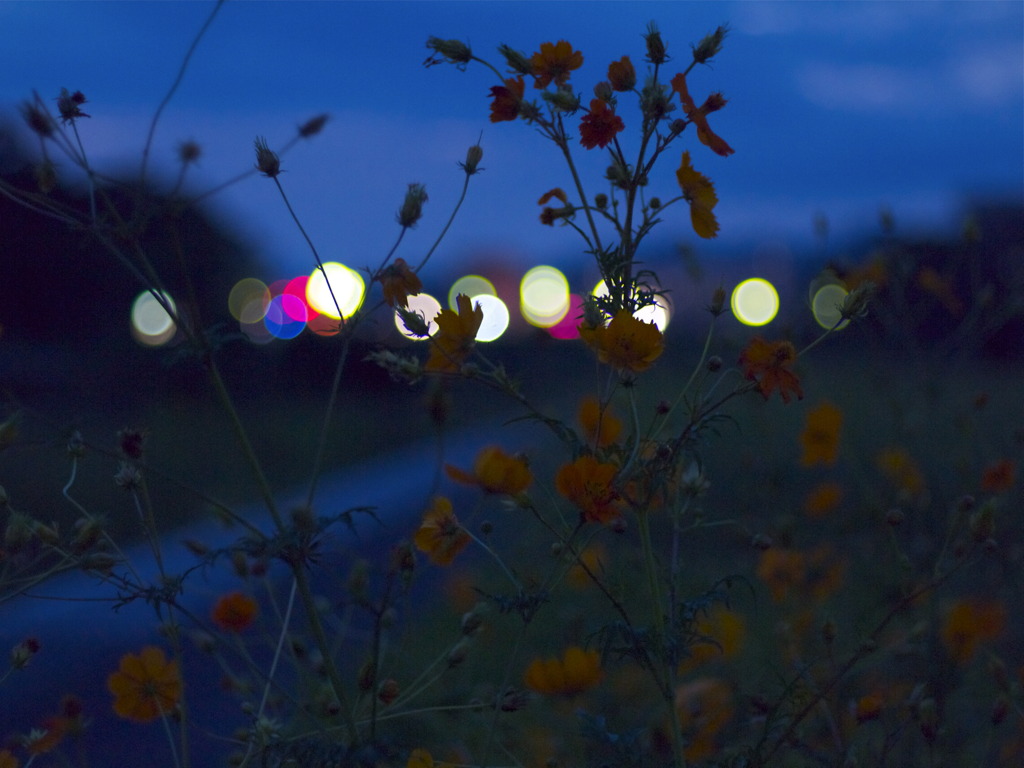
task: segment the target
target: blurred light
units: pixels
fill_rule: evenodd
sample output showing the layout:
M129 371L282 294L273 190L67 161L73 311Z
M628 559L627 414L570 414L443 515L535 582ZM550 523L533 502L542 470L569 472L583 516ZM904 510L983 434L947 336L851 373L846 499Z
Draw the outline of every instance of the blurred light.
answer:
M570 307L570 298L568 281L562 272L554 267L541 265L530 269L524 276L520 284L520 293L521 313L530 324L545 328L553 326L565 317Z
M842 315L840 309L848 292L844 287L836 283L829 283L821 286L815 291L811 300L811 308L815 319L822 328L829 329L834 328L838 330L849 324L849 320L842 320Z
M241 322L240 325L241 330L251 342L258 344L267 344L275 338L273 334L269 331L261 318L261 319L253 323Z
M174 321L157 299L148 291L144 291L137 296L133 303L130 316L132 334L135 339L143 345L154 347L163 345L173 338L177 330ZM176 311L176 305L167 293L160 294L170 307L172 311Z
M448 307L457 311L456 296L463 293L473 299L482 295L497 296L497 292L492 282L479 275L467 275L456 279L448 293Z
M294 315L300 312L305 313L304 304L296 297L290 294L282 293L271 300L263 321L267 331L275 337L282 339L292 339L299 335L305 327L305 322L293 319Z
M236 283L230 291L228 299L229 310L232 316L241 323L255 324L262 320L270 301L271 297L268 287L262 281L255 278L244 278Z
M671 310L664 296L654 296L655 303L642 308L634 313L635 317L643 322L654 323L661 333L665 331L671 318ZM595 296L608 296L608 290L605 281L601 280L595 287L592 293Z
M578 337L578 325L582 315L583 303L583 299L580 295L572 294L569 301L569 309L560 321L547 328L548 333L553 337L559 339L574 339Z
M476 336L476 341L489 342L497 339L507 330L510 319L508 308L502 300L496 296L484 294L473 297L472 302L483 310L483 320Z
M324 263L324 271L328 274L326 278L318 267L311 274L306 287L306 300L310 308L322 314L335 319L340 319L338 312L339 307L343 317L350 317L361 305L365 291L365 284L361 275L348 267L336 262Z
M779 307L779 298L777 292L771 283L761 278L750 278L737 285L732 294L731 301L731 306L733 313L740 322L752 326L760 326L771 322L777 314Z
M437 299L425 292L409 297L407 306L409 310L420 314L427 322L430 335L436 332L438 327L434 319L441 309L441 304ZM417 336L408 330L399 314L395 312L395 326L402 335L412 340L423 341L429 338Z
M310 331L320 336L334 336L340 331L340 320L328 317L310 310L311 315L307 320L306 324Z
M288 281L282 292L282 296L293 296L297 301L283 302L282 306L292 320L306 322L314 312L308 305L306 298L306 290L310 277L303 275Z

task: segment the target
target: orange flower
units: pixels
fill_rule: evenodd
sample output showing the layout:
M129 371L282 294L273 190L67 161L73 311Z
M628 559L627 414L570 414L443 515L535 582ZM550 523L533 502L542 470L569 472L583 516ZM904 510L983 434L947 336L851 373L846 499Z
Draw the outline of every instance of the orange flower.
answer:
M149 722L172 712L181 698L183 685L176 660L167 660L162 649L152 646L145 646L138 655L126 654L120 660L119 670L108 676L107 688L115 697L113 708L117 716L140 723Z
M590 454L580 457L570 464L563 465L556 474L555 483L557 491L580 509L584 520L591 522L607 522L619 516L615 503L619 496L612 485L619 468L615 464L602 463Z
M1001 601L986 599L966 599L955 602L947 613L941 632L942 640L951 658L958 663L965 663L973 657L979 643L997 638L1003 633L1006 622L1006 607Z
M879 693L875 692L866 695L857 700L854 710L855 717L858 724L871 720L876 720L880 718L885 702L884 697Z
M553 81L558 86L562 86L568 81L571 71L579 68L583 62L583 56L581 52L573 50L571 45L567 41L561 40L556 43L542 43L539 52L534 54L530 60L535 78L535 87L539 89L545 88Z
M444 566L450 565L454 559L471 541L470 535L462 528L454 514L450 500L444 497L438 496L433 501L432 505L425 513L420 527L415 534L413 541L419 550L426 553L433 564Z
M791 590L804 583L806 568L805 556L800 552L795 550L778 548L770 548L761 553L756 572L758 578L762 580L768 588L773 600L777 602L784 600Z
M733 154L734 150L720 137L713 132L707 122L706 113L724 106L724 102L721 98L708 100L701 108L697 108L689 93L684 73L679 73L670 82L672 89L678 93L687 117L697 126L698 139L719 155L726 156Z
M1015 465L1013 461L1008 459L1003 459L985 468L982 475L981 486L984 491L995 493L1001 493L1010 490L1015 483L1016 477Z
M689 151L684 151L680 168L676 170L677 179L684 196L690 206L691 222L696 234L706 240L717 236L719 226L713 211L718 201L713 183L705 176L693 168L691 164Z
M788 368L796 360L796 351L789 341L768 342L759 337L754 337L742 351L739 362L744 368L744 375L748 379L757 381L758 389L766 401L774 390L778 390L785 404L790 402L791 394L795 394L800 399L804 398L798 377Z
M838 507L843 495L842 486L834 482L822 482L812 489L805 498L803 508L808 517L819 519Z
M437 372L457 372L469 354L483 319L483 312L479 305L473 306L470 298L464 294L460 294L455 298L458 310L442 309L434 319L439 329L431 338L432 345L429 357L425 365L425 370Z
M624 56L619 60L610 64L608 69L607 78L613 90L621 92L627 92L633 89L636 83L636 74L635 69L628 56Z
M592 327L582 323L579 327L579 334L588 346L596 350L600 361L620 371L640 372L648 368L662 353L664 346L661 332L654 323L643 322L631 314L628 310L621 309L607 325Z
M924 477L914 460L905 449L897 447L889 447L880 452L876 460L878 467L900 491L912 497L916 497L925 492L925 482Z
M0 752L0 768L19 768L20 763L16 757L8 749L2 749Z
M519 115L520 105L524 97L525 87L524 77L519 77L505 80L504 85L494 86L490 89L492 98L490 122L514 121Z
M807 413L805 427L800 436L803 449L801 464L805 466L811 466L816 464L833 465L837 459L840 433L843 417L842 411L826 400Z
M722 680L713 678L702 678L676 688L675 707L682 729L689 737L685 753L686 760L696 762L712 756L717 752L716 737L733 717L732 692L729 684Z
M595 650L587 651L577 646L571 646L565 650L562 660L555 657L533 660L527 668L524 677L525 685L536 692L547 695L572 697L594 687L601 681L603 674L600 665L600 654Z
M607 552L603 545L596 543L588 546L580 552L577 561L569 570L566 575L567 582L576 589L582 589L592 586L593 582L587 570L600 576L607 561Z
M568 199L566 193L560 188L554 188L544 193L538 200L538 205L544 205L552 199L556 198L561 201L564 205L568 205Z
M411 270L403 258L397 258L394 263L386 267L377 277L382 286L384 299L389 306L407 306L408 296L419 294L422 289L422 282L416 273Z
M25 745L25 749L28 754L33 755L48 753L57 747L64 737L68 729L68 725L65 719L57 716L47 718L43 721L41 729L33 729Z
M474 471L470 473L450 465L445 465L446 472L453 480L471 485L477 485L488 493L516 495L525 491L532 481L532 474L526 461L516 456L511 456L498 446L489 446L481 450L474 463Z
M700 639L689 648L689 657L683 660L679 668L679 673L685 673L716 658L728 659L733 657L739 652L745 636L746 626L742 616L720 605L716 605L707 615L701 617L695 624L695 630Z
M415 749L410 754L406 768L452 768L451 764L434 761L431 754L426 749Z
M235 591L224 595L217 600L211 611L211 618L214 624L225 632L240 633L252 625L259 611L258 603L254 598L239 591Z
M624 130L624 124L622 120L605 101L598 99L592 99L589 112L582 117L580 125L580 143L589 150L595 147L605 148L614 138L617 133Z
M581 403L578 413L578 420L588 443L598 448L607 446L615 442L622 429L622 422L611 411L609 407L603 407L596 396L587 396Z

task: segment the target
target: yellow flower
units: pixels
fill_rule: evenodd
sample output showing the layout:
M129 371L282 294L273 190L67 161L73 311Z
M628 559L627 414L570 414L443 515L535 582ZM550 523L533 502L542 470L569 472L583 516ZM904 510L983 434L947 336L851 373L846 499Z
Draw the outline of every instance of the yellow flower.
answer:
M473 306L471 299L463 293L455 297L458 310L444 309L439 312L434 320L439 329L431 338L431 349L429 358L425 365L427 371L452 373L457 372L470 353L483 319L483 312L479 305Z
M598 398L594 396L587 396L581 403L578 413L578 419L587 442L595 447L605 447L615 442L622 429L622 423L611 411L608 407L602 408Z
M113 708L117 716L140 723L149 722L172 712L181 698L183 685L176 660L167 660L162 649L152 646L145 646L138 655L126 654L120 660L119 670L108 676L107 688L115 697Z
M525 491L532 481L532 474L526 461L516 456L511 456L498 446L489 446L481 450L475 461L473 474L450 465L445 466L446 473L456 481L472 485L477 485L488 493L516 495Z
M607 523L620 515L615 503L620 496L612 485L619 468L613 464L599 462L593 455L583 455L570 464L563 465L556 474L555 483L557 491L580 509L584 521Z
M382 286L384 299L389 306L407 306L409 296L419 294L422 289L422 283L419 277L402 258L398 258L390 265L383 269L377 277Z
M571 646L565 650L562 660L555 657L533 660L527 668L524 677L525 685L536 692L547 695L571 697L596 686L601 680L603 675L600 665L600 654L595 650L587 651L577 646Z
M805 498L803 508L808 517L820 519L837 507L842 499L842 486L834 482L822 482L812 489Z
M450 500L444 497L438 496L433 501L432 505L425 513L420 527L414 535L414 543L419 550L425 553L434 564L445 566L450 565L454 559L471 541L471 537L460 525L453 512Z
M655 324L644 322L636 318L627 310L623 309L618 312L607 325L592 327L584 323L579 328L580 335L588 346L596 350L600 361L620 371L640 372L648 368L661 354L664 347L662 334Z
M998 638L1004 631L1007 615L1006 607L1001 601L985 599L959 600L948 611L941 632L942 640L951 658L958 663L965 663L973 657L979 643Z
M452 768L451 764L438 762L436 764L429 751L421 748L413 750L409 757L406 768Z
M742 616L720 605L716 605L708 614L696 621L695 630L700 639L689 649L690 654L679 666L679 673L685 673L716 658L728 659L733 657L739 652L745 636L746 626Z
M684 150L680 167L676 172L677 179L684 197L690 205L691 222L696 234L705 239L711 239L717 236L719 225L713 211L718 201L713 182L701 173L692 167L689 152Z
M839 436L843 418L842 411L830 402L824 402L808 412L805 427L800 437L803 450L801 461L802 466L812 466L816 464L833 465L837 461L839 442Z
M790 403L791 393L802 399L803 393L799 379L788 367L796 360L796 350L789 341L768 342L760 337L754 337L743 350L739 362L743 367L746 378L757 382L758 389L766 401L774 390L778 390L784 403Z
M0 768L19 768L19 761L8 749L2 749L0 752Z
M538 53L533 54L530 61L535 79L535 87L539 89L546 88L552 81L560 87L568 81L571 71L579 68L583 62L583 56L581 52L573 50L571 44L561 39L556 43L542 43Z

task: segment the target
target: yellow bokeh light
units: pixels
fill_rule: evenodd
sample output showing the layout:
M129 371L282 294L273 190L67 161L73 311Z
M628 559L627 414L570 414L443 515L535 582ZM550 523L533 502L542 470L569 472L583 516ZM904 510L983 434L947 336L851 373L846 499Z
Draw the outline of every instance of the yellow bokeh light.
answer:
M131 328L133 337L141 343L147 346L159 346L164 344L174 337L176 330L176 326L170 315L152 293L146 290L137 296L133 303L131 311ZM172 310L176 312L176 307L171 297L165 293L160 294Z
M520 282L520 299L521 311L525 319L531 324L538 327L551 327L558 323L568 312L570 305L569 283L562 272L554 267L542 265L529 269Z
M256 323L263 319L271 299L270 292L266 284L255 278L244 278L236 283L232 288L229 294L228 301L229 310L234 318L243 323Z
M361 274L342 264L335 262L324 263L324 273L318 268L313 271L306 286L306 299L309 306L321 314L334 319L340 319L338 313L339 308L343 317L350 317L361 305L365 292L365 284Z
M441 308L440 301L425 292L409 297L407 307L410 311L420 314L428 324L429 335L435 333L438 327L434 320ZM395 326L402 335L410 339L422 341L429 337L416 336L407 329L400 315L396 311L395 316Z
M664 296L655 296L655 303L642 308L634 313L635 317L643 322L654 323L658 330L664 332L671 318L671 309ZM591 293L599 297L608 295L608 289L605 280L600 280Z
M474 305L478 305L483 313L483 319L476 337L476 341L487 342L492 341L500 337L508 327L510 318L508 309L504 302L496 296L484 294L472 298Z
M840 308L848 292L844 287L836 283L829 283L822 286L816 290L811 300L811 308L815 319L820 326L826 329L841 329L848 325L849 320L842 320Z
M448 294L448 307L457 311L456 297L461 293L473 298L484 295L497 296L497 292L492 282L479 275L467 275L457 279L453 284Z
M771 283L761 278L750 278L737 285L732 294L731 301L731 306L733 313L740 322L752 326L760 326L771 322L777 314L780 305L777 291Z

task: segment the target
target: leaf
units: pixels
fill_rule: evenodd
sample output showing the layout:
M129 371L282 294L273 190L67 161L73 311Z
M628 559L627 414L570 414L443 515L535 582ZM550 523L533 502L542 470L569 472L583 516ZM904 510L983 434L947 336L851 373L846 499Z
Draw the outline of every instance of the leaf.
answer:
M677 179L681 188L683 195L690 204L691 220L695 232L702 238L709 239L717 236L719 226L713 211L718 202L713 183L705 176L693 168L691 164L689 151L683 151L681 167L676 171Z

